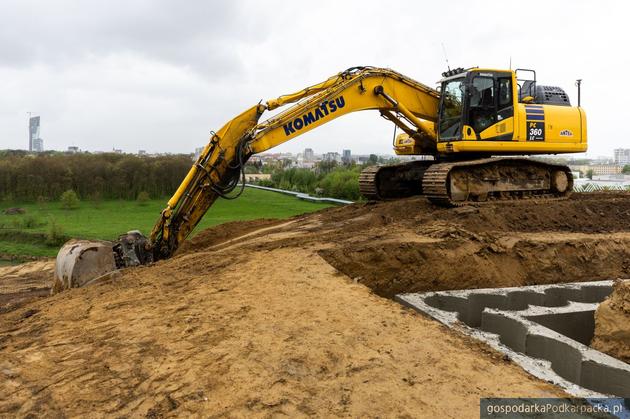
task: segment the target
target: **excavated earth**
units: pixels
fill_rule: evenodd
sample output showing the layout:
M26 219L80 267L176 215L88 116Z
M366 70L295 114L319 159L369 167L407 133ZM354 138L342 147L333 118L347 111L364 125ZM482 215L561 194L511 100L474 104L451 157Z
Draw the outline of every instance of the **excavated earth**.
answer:
M263 220L225 224L202 232L185 244L174 258L149 266L127 270L110 282L43 298L36 288L48 286L49 277L0 273L0 286L5 298L0 300L0 416L141 416L154 417L187 415L212 416L352 416L461 417L478 416L480 397L563 397L562 390L534 378L491 349L395 303L389 298L400 292L510 286L630 277L630 194L609 194L576 194L566 201L515 202L451 209L436 208L420 197L391 202L356 204L284 220ZM20 292L20 300L5 296Z
M630 280L619 280L614 282L613 293L597 309L595 317L595 335L592 343L592 347L624 361L630 364Z

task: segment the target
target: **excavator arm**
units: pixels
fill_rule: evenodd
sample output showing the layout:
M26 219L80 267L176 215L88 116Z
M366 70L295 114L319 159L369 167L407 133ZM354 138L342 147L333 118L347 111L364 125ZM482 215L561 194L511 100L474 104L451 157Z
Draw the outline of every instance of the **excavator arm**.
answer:
M434 154L436 150L436 137L434 125L437 120L439 95L437 91L392 70L369 67L355 67L340 73L318 84L289 95L285 95L251 107L230 121L211 136L210 140L161 214L150 234L149 240L142 245L150 260L169 258L195 227L218 197L233 198L230 194L242 178L241 189L244 185L244 164L251 155L263 152L342 116L353 112L372 109L379 110L382 116L396 124L415 140L426 154ZM287 105L292 106L262 122L258 122L263 113Z

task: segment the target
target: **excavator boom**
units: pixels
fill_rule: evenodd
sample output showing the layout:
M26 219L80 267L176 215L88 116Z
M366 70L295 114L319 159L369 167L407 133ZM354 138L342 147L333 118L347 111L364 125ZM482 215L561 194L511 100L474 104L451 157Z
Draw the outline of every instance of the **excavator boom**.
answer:
M433 126L436 120L439 101L439 92L391 70L368 67L358 67L344 71L312 87L253 106L233 119L212 135L209 142L163 211L150 235L148 244L153 250L154 259L168 258L194 228L218 197L227 197L236 188L246 161L251 155L263 152L351 112L374 109L379 110L394 119L412 135L426 140L427 146L426 153L435 152L435 132ZM258 122L264 111L291 105L279 114L264 121Z

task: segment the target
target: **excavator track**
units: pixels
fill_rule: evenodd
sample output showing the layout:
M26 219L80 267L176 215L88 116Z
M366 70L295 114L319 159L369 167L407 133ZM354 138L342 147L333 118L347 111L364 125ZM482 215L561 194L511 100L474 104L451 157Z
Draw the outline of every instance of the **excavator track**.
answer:
M372 166L367 168L362 171L359 177L359 185L361 194L368 200L383 200L396 199L423 194L423 186L422 181L425 172L435 161L415 161L393 165L381 166Z
M566 166L546 163L530 159L512 158L488 158L478 160L442 163L436 163L426 170L423 180L423 192L431 202L441 206L458 206L467 204L532 198L557 199L563 199L570 195L573 184L573 179L570 169Z
M359 185L360 193L368 200L379 200L380 198L377 187L376 182L377 174L380 168L381 167L375 166L370 166L362 171L359 176Z
M447 181L449 173L453 166L453 164L435 164L425 172L425 176L422 180L423 186L423 190L430 201L441 206L447 206L451 204L451 201L449 197L449 192L447 186Z

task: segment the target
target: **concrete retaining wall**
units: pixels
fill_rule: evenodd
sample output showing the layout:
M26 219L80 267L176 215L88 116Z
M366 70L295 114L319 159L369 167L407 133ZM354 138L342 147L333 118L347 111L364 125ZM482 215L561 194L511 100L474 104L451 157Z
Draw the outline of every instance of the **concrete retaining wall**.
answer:
M594 331L594 314L598 306L612 291L612 281L590 282L509 288L469 290L396 295L396 301L428 315L451 327L482 340L504 353L533 375L561 386L569 393L579 397L600 397L607 395L630 398L630 365L593 349L589 347Z

